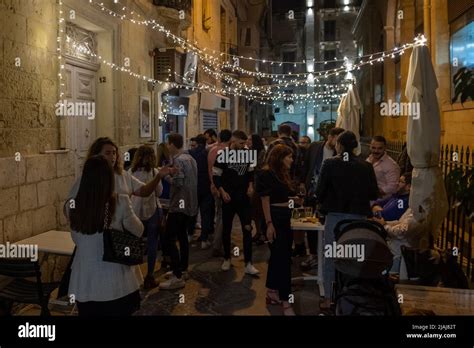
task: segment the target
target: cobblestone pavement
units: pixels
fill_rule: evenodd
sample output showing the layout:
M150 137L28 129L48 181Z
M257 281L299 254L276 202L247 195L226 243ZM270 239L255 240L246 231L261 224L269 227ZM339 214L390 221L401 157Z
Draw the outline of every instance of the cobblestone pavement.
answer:
M190 278L186 282L185 288L171 291L154 289L146 293L142 293L143 298L142 307L136 315L282 315L280 306L266 305L265 298L266 290L265 283L269 250L267 245L253 246L253 262L255 267L260 270L260 276L254 276L244 275L244 266L243 255L232 259L233 267L227 273L220 270L223 257L212 257L212 250L200 250L200 243L193 243L190 248ZM316 282L306 282L295 283L293 287L295 312L299 315L319 315L319 297ZM242 234L239 226L235 226L232 236L232 242L242 250ZM302 260L296 257L293 261L293 276L301 274L297 267ZM160 270L156 275L160 281L166 280L163 275L164 271Z
M260 316L277 315L282 315L281 306L266 305L265 299L266 289L265 284L267 268L267 261L269 257L269 250L266 244L259 246L253 245L253 262L255 267L260 270L260 275L255 277L244 274L244 267L243 254L232 259L233 267L227 273L220 270L223 257L212 257L212 249L200 250L200 243L194 242L190 246L190 278L186 282L185 288L171 291L161 290L157 288L147 291L142 290L142 307L135 315L256 315ZM303 281L293 284L294 308L297 315L319 315L319 298L317 284L313 281ZM52 315L76 315L71 306L67 307L55 305L50 305ZM236 223L232 235L232 242L243 251L242 236L239 223ZM15 315L40 315L37 306L30 305L26 307L19 307ZM300 276L299 264L304 258L293 258L293 276ZM163 282L165 270L160 270L160 263L158 262L154 278ZM146 273L146 264L142 264L142 271Z

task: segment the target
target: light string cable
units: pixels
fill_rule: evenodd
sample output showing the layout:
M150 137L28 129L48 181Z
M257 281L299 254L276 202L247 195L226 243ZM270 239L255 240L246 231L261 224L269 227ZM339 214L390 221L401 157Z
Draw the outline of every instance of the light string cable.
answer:
M169 30L154 20L138 20L134 18L127 18L126 14L122 15L104 6L104 4L89 0L89 3L96 5L103 11L112 16L123 20L127 20L135 24L148 26L153 25L152 29L157 29L161 32L165 33L168 38L170 37L175 43L179 43L182 48L189 52L194 52L202 59L214 66L218 67L222 70L226 68L246 74L258 77L269 78L281 76L307 76L311 74L316 77L324 78L338 74L346 69L346 63L342 66L338 68L313 72L298 73L278 74L273 74L246 70L234 64L225 63L221 63L221 58L215 57L206 52L207 48L201 49L191 43L187 40L175 35ZM394 54L403 54L405 50L417 45L417 38L414 43L405 44L400 48L396 47L391 50L374 53L359 57L352 57L352 61L359 61L361 62L352 64L353 69L357 69L364 65L373 63L379 61L383 61L386 57L390 57L394 58ZM122 11L126 10L127 6L122 6ZM132 11L129 14L133 16L136 12ZM347 62L350 58L345 58L344 61ZM119 1L114 2L121 5ZM209 51L217 52L214 49ZM364 61L365 57L369 60ZM136 16L141 17L138 13ZM246 57L250 59L253 57ZM272 61L275 63L278 61Z

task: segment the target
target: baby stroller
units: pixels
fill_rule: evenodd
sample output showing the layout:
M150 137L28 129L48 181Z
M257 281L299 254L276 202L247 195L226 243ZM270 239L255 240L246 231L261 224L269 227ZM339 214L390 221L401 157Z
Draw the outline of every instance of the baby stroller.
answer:
M359 315L363 316L386 315L400 315L399 309L393 285L388 276L388 272L392 266L393 256L386 242L387 235L382 225L376 222L365 220L343 220L336 225L334 232L337 245L352 247L358 245L364 254L363 260L354 258L335 258L336 278L336 283L333 289L333 299L336 306L335 311L337 315Z

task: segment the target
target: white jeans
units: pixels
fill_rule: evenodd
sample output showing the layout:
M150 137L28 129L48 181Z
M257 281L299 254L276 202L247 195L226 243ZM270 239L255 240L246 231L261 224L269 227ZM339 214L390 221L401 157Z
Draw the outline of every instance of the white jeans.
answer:
M401 250L401 246L407 246L409 247L408 241L404 239L388 239L387 244L390 250L394 256L393 258L393 262L392 267L390 271L390 273L401 273L401 265L403 257L402 258Z

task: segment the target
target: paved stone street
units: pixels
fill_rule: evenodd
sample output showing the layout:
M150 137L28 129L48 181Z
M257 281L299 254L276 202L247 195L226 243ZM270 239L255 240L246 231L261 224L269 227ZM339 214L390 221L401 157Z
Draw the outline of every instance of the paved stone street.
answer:
M267 245L253 246L253 258L255 267L261 271L260 276L255 277L244 274L244 267L243 254L232 259L233 266L230 271L224 272L220 269L223 258L219 257L212 257L212 249L200 250L200 244L195 241L190 245L190 278L186 283L185 288L172 291L160 290L156 288L149 291L142 291L142 307L135 315L282 315L281 306L266 305L265 299L266 289L265 284L268 258L270 253ZM294 308L297 315L319 315L319 298L317 284L313 281L299 281L293 285L293 292L295 301ZM39 315L39 307L32 305L18 307L15 315ZM52 315L75 315L78 313L71 313L72 308L59 305L50 305ZM233 243L242 250L242 234L236 218L234 225ZM293 275L297 276L301 274L297 265L305 258L293 258ZM155 277L161 281L165 280L164 275L165 271L160 269L160 263L157 262ZM146 273L146 263L141 266L143 273ZM197 229L195 239L199 233Z
M244 263L242 254L232 259L233 266L230 271L226 272L221 271L222 258L211 257L212 250L200 250L200 244L194 242L190 249L190 278L186 283L186 288L173 291L167 291L155 289L143 294L142 308L136 315L282 315L280 306L266 305L265 298L266 290L265 283L269 250L267 245L253 246L253 258L255 267L261 271L260 276L255 277L244 274ZM300 315L317 315L319 311L319 297L316 282L297 282L293 288L296 313ZM242 249L242 236L239 225L235 224L233 234L233 243ZM297 266L303 258L294 258L294 275L300 275ZM164 271L160 270L156 274L161 276L160 280L164 280Z

